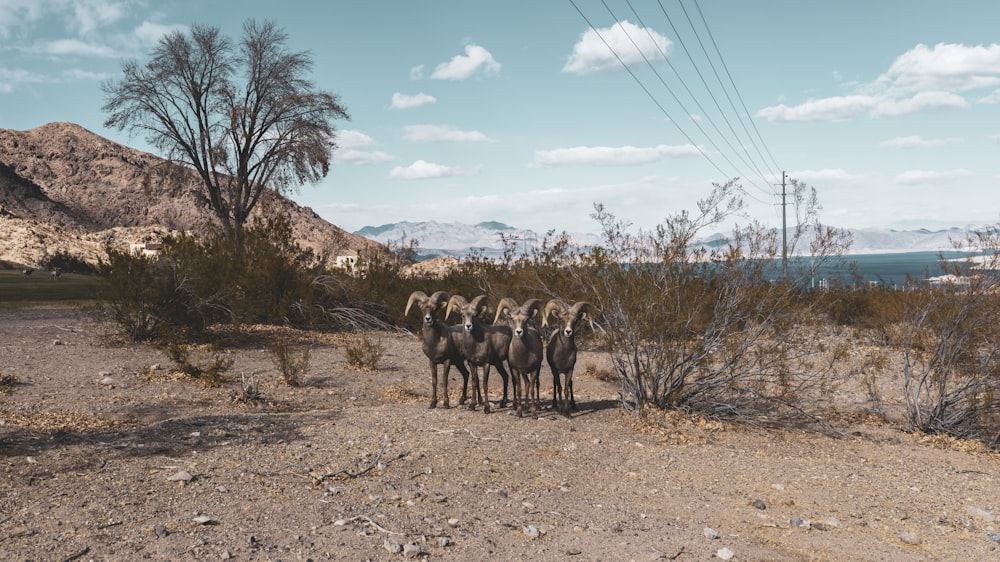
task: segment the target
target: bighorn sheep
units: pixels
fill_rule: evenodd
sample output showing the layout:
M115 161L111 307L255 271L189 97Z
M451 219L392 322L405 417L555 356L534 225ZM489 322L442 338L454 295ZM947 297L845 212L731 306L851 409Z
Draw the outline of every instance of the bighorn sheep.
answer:
M61 268L56 267L58 268L53 268L51 271L51 275L53 279L54 280L58 280L62 274L62 272Z
M543 315L543 327L548 325L549 315L554 314L558 321L558 329L552 330L546 350L546 358L552 372L553 380L553 408L561 410L564 414L568 414L570 408L577 409L573 392L572 376L576 361L577 349L574 338L576 325L585 314L593 330L593 307L587 302L578 302L571 306L560 300L550 300L545 307ZM561 381L561 375L565 375L565 386Z
M475 318L488 307L488 297L484 295L477 296L470 303L457 294L449 299L445 319L450 318L452 311L457 310L461 316L463 335L460 339L460 352L471 367L473 382L473 394L480 397L480 382L478 372L482 368L481 394L484 412L489 414L490 408L488 392L488 381L490 366L495 366L503 379L503 396L499 407L505 407L507 400L508 374L502 363L507 359L512 333L511 327L504 325L482 325ZM475 400L468 407L475 410Z
M513 382L514 400L517 415L522 416L526 403L530 403L530 412L532 416L537 415L539 398L539 377L544 354L541 334L533 327L529 325L530 320L540 311L542 301L538 299L529 299L519 306L512 298L503 298L498 305L494 324L503 314L512 330L513 335L509 346L508 361Z
M34 272L34 268L24 268L23 270L22 268L22 273L24 277L30 276Z
M435 318L437 312L450 297L447 292L437 291L429 297L422 291L415 291L410 296L404 314L408 315L410 309L415 302L423 315L422 348L430 363L432 387L430 408L436 408L438 401L438 365L444 365L442 389L443 393L443 408L449 408L448 380L450 368L453 363L463 378L463 386L460 404L464 404L467 399L469 372L459 351L458 345L463 332L462 328L455 326L449 326Z

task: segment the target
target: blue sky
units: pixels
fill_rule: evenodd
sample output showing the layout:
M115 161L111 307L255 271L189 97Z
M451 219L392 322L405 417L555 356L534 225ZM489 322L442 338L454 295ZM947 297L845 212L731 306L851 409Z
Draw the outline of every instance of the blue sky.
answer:
M824 223L847 228L883 227L903 229L995 224L1000 215L1000 2L899 0L829 2L708 0L387 1L127 0L0 0L0 128L24 130L55 121L72 121L110 139L146 150L145 141L103 127L101 80L118 76L123 58L143 60L161 34L197 23L217 26L236 39L244 19L273 20L290 34L292 48L312 52L316 85L339 96L353 119L338 122L340 148L330 174L320 185L304 185L292 198L348 230L401 221L478 222L490 219L537 230L597 232L590 214L596 201L637 227L650 228L680 210L691 210L715 183L739 176L748 194L749 216L779 226L781 171L818 189Z

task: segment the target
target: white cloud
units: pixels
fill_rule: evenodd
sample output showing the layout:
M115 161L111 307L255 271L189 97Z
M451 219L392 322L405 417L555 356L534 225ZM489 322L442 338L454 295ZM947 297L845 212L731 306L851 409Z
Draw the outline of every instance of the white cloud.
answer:
M109 46L85 42L79 39L60 39L42 44L38 49L42 53L59 57L62 56L102 57L107 58L115 57L120 54Z
M0 93L10 93L18 89L21 85L45 82L46 78L44 76L22 69L0 67Z
M995 134L988 136L989 140L991 140L995 142L1000 143L1000 133L995 133Z
M363 165L387 162L395 160L392 155L383 151L367 151L355 149L340 149L334 152L334 158L336 161L347 162L357 165Z
M947 171L912 170L901 173L895 179L896 183L907 185L915 185L920 184L945 182L969 177L973 176L972 172L964 169L956 169Z
M855 118L866 115L872 118L898 116L938 109L969 107L969 101L961 94L969 91L1000 86L1000 45L976 46L940 43L932 47L920 44L899 56L885 73L872 82L855 85L851 94L810 100L795 106L782 104L761 109L756 115L772 121L836 121ZM1000 103L1000 90L979 98L980 103Z
M896 59L886 73L878 79L878 83L888 85L892 88L910 92L935 91L964 91L1000 85L1000 45L978 46L938 43L932 48L923 44L919 44Z
M807 101L797 106L788 106L784 104L765 108L758 111L756 116L765 118L771 121L840 121L861 116L876 106L878 101L875 97L864 95L852 95L825 98Z
M535 150L533 165L542 167L572 165L611 166L628 166L646 164L668 158L688 157L701 155L699 148L693 145L660 145L646 148L628 146L618 147L589 147L583 146L550 150Z
M642 63L646 60L653 62L664 59L671 46L671 41L651 28L642 28L625 20L606 28L589 30L583 33L580 39L575 45L562 71L581 75L590 73L621 69L622 62L628 65Z
M68 80L79 80L100 81L108 79L112 76L110 73L102 72L94 72L78 68L72 68L63 71L62 75Z
M371 136L356 130L343 130L337 132L337 143L342 148L354 148L371 146L375 144L375 140Z
M807 183L833 182L844 183L857 183L865 180L866 176L858 174L852 174L842 169L825 168L817 170L804 170L789 172L789 176ZM781 178L776 178L775 183L780 183Z
M466 80L480 71L486 74L495 74L500 72L501 64L495 61L491 53L481 46L470 44L465 47L465 55L457 55L447 62L438 64L431 76L432 79L451 80Z
M395 159L392 155L383 151L359 150L359 149L373 146L378 143L371 136L356 130L343 130L338 132L336 138L339 148L334 153L334 159L339 162L348 162L357 165L364 165L391 161Z
M74 31L82 35L90 33L102 26L119 20L125 13L124 2L109 0L75 0L71 2L72 16L70 24Z
M421 160L417 160L407 167L398 166L391 169L388 175L389 179L414 180L421 179L428 179L455 176L461 172L458 168L446 166Z
M187 32L188 26L177 24L162 24L146 21L144 21L132 31L137 39L145 45L154 45L164 36L177 31L183 32Z
M896 116L911 114L928 110L948 108L964 108L969 105L965 98L956 94L945 92L936 91L934 92L921 92L909 98L901 99L886 99L881 101L870 112L871 117Z
M37 0L4 0L0 2L0 38L8 38L12 29L23 26L41 19L45 5Z
M437 99L422 92L416 95L407 95L399 93L393 93L392 100L390 107L393 109L404 109L421 106L422 105L436 103Z
M491 139L481 132L477 131L462 131L449 126L427 125L413 125L404 128L404 139L417 142L438 142L442 141L453 142L489 142Z
M410 69L409 75L411 80L415 80L423 78L424 65L418 65Z
M912 136L898 137L880 142L879 147L908 149L917 148L925 148L962 143L963 139L955 137L932 139L925 139L921 136L917 135L910 135Z

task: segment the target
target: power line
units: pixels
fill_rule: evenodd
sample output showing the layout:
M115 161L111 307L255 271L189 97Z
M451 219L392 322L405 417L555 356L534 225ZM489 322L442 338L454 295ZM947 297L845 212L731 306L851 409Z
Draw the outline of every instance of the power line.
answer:
M722 140L743 164L751 167L770 189L762 188L733 162L699 123L656 68L639 45L606 2L602 0L604 7L663 86L713 148L737 173L737 177L742 177L762 193L772 197L778 197L771 183L753 157L746 146L736 147L729 141L729 136L721 131L710 112L706 111L681 74L653 36L652 28L644 22L630 0L625 0L637 20L687 93ZM772 164L777 165L759 130L750 116L743 98L713 36L703 13L695 0L698 14L723 69L756 135L756 139L750 132L729 91L726 87L715 64L682 0L678 0L702 53L713 71L716 81L722 89L745 135L764 168L769 168L768 161L763 152L767 153ZM574 0L569 2L637 84L680 132L716 170L728 177L718 164L692 138L649 89L581 9ZM658 0L660 8L677 39L732 136L741 145L740 137L695 59L662 3ZM762 203L777 207L778 203L762 201L748 192L744 192L750 197ZM762 153L758 140L764 148ZM776 172L770 171L773 177Z
M717 171L725 177L729 177L719 165L715 163L678 123L675 119L673 119L663 106L629 67L596 27L577 5L574 0L568 0L581 16L633 79L660 110L674 125L690 144L696 148Z
M744 112L747 118L755 132L760 142L775 168L773 169L781 169L774 158L755 123L746 106L744 99L740 93L720 51L717 44L699 5L698 0L694 0L695 6L704 25L706 30L730 82L739 99ZM754 142L755 148L763 161L763 156ZM772 169L771 174L775 173Z
M658 0L657 2L664 16L674 33L678 42L681 46L705 89L713 101L717 110L726 123L733 137L739 140L739 136L726 114L696 61L694 56L684 40L682 35L674 24L672 19L663 5L662 1ZM687 19L695 38L702 47L702 52L709 64L714 70L714 66L698 34L697 30L691 22L690 18ZM757 165L754 162L751 166L766 183L770 183ZM686 13L682 3L678 0L682 9Z
M626 30L623 27L622 30L630 40L646 61L652 71L685 112L696 126L706 137L716 150L735 168L740 172L739 175L744 177L756 188L769 195L774 194L762 188L745 174L740 171L738 167L729 160L718 146L693 117L691 113L678 98L660 74L642 52ZM741 152L734 147L727 137L720 129L709 113L701 104L681 75L669 59L666 52L660 49L660 53L681 84L710 124L734 154L745 164L753 168L757 167L753 164L748 162L743 156ZM630 0L626 0L634 15L639 23L645 30L651 41L654 43L651 29L644 23L641 17L635 9ZM608 7L606 3L602 1L611 16L617 21L617 17ZM764 185L771 183L757 170L758 173L764 181ZM729 130L733 131L731 125Z

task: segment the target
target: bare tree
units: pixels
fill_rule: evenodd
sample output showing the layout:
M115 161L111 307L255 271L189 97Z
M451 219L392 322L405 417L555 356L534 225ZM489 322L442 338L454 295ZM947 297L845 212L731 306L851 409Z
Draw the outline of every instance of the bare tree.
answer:
M316 183L328 174L332 151L336 148L334 120L351 118L337 96L317 89L307 76L313 65L309 52L292 52L287 49L287 34L271 22L260 24L250 19L243 25L243 35L237 45L222 35L217 27L194 25L187 34L179 31L163 36L145 66L131 60L123 62L123 78L104 82L106 126L143 135L170 160L193 167L201 181L211 208L224 226L241 229L266 189L285 194L306 182Z

